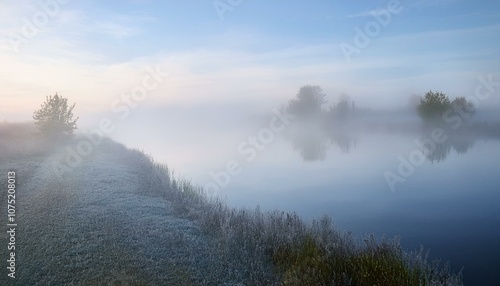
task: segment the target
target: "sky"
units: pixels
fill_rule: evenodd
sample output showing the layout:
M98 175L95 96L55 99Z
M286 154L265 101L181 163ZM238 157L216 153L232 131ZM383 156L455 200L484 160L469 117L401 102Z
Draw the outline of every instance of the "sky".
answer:
M478 77L492 75L497 79L500 65L500 1L494 0L476 2L463 0L372 1L320 0L316 1L278 0L214 0L166 1L144 0L102 1L51 0L33 1L24 0L12 1L0 0L0 120L15 121L30 121L34 109L38 108L46 96L58 93L76 104L75 113L79 114L82 122L89 124L91 115L106 114L124 118L132 114L137 107L199 110L205 108L220 108L237 113L241 110L271 109L285 103L304 85L320 85L332 102L342 93L348 94L363 107L394 108L406 105L411 94L421 95L429 90L443 91L452 97L472 95L478 83ZM134 91L137 96L127 101Z

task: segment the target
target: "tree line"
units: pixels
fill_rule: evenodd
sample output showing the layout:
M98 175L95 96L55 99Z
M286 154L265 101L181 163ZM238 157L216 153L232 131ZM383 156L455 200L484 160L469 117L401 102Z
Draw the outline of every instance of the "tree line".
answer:
M307 85L300 88L299 92L296 97L290 100L286 108L287 112L295 115L300 119L325 118L331 121L338 122L342 122L356 114L358 110L354 101L347 95L341 95L340 99L325 109L323 107L327 102L325 94L320 86L315 86ZM75 104L70 105L67 98L62 97L56 93L54 96L47 96L45 101L38 110L34 111L33 118L38 129L38 135L51 138L69 138L73 136L77 126L78 117L74 117L73 111ZM425 124L435 124L448 115L452 113L460 114L465 119L469 119L476 111L474 104L463 97L458 97L451 101L449 97L442 92L437 92L429 91L421 98L416 111Z
M296 115L300 119L325 117L332 120L342 121L356 114L359 110L356 106L355 102L348 96L343 94L337 102L332 104L325 109L324 106L327 102L326 95L320 86L313 86L307 85L300 88L299 92L296 97L290 100L286 108L289 113ZM458 97L452 100L443 92L434 92L431 90L420 98L415 110L422 120L424 124L437 124L448 115L455 114L460 114L464 119L468 119L475 114L476 108L472 102L467 101L465 97Z

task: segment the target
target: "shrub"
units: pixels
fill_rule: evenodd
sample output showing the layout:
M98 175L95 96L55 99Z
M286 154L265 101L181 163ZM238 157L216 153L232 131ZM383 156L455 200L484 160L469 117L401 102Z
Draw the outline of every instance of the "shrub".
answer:
M429 91L425 95L421 100L419 106L418 104L417 110L421 118L426 122L435 122L441 119L445 112L449 110L451 106L448 96L441 92L437 92Z
M286 110L290 113L296 115L300 118L309 118L321 115L322 110L322 106L326 103L326 95L323 91L320 86L312 86L308 85L300 88L299 93L297 94L295 99L291 99Z
M68 105L68 99L57 94L54 96L47 96L46 101L42 104L40 109L35 111L33 115L33 118L38 129L38 134L46 137L58 139L68 137L72 137L73 133L76 128L76 122L78 118L75 119L73 115L73 111L75 104L71 106Z

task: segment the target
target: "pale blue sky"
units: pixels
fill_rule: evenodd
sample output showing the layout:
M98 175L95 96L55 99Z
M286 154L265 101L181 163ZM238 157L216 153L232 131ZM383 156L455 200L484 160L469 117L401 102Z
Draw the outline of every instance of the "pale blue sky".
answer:
M322 86L332 100L345 92L367 107L404 106L409 95L422 93L430 89L443 91L452 97L471 95L478 83L477 76L498 72L500 65L500 1L435 0L400 1L401 13L391 14L390 21L370 38L370 42L347 60L340 48L342 44L354 45L357 28L363 30L394 1L315 1L255 0L228 1L239 4L221 13L214 3L229 5L227 0L156 1L152 0L108 1L33 1L21 0L14 3L0 2L0 100L0 120L29 120L32 112L46 96L58 92L78 103L79 112L109 111L114 100L141 82L147 66L158 65L171 76L151 92L144 105L247 104L251 106L272 106L285 102L304 84L316 84ZM39 30L28 37L22 35L28 22L44 21L44 14L47 21L35 27ZM45 11L41 3L58 3Z

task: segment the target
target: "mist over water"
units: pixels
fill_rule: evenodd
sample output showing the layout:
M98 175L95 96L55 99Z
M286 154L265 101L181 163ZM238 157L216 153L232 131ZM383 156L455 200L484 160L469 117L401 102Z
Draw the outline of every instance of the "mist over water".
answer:
M497 227L500 220L500 212L497 207L500 202L498 169L500 164L496 156L500 148L500 136L496 112L479 112L458 132L443 130L446 141L436 144L431 154L424 154L422 147L432 136L433 129L425 128L414 111L403 110L381 111L358 108L355 117L326 124L324 117L306 118L296 117L287 125L275 120L276 127L284 127L270 135L262 130L271 130L270 125L277 112L286 112L284 103L282 106L248 110L243 105L232 108L217 107L145 108L134 113L121 128L119 124L111 137L131 147L140 149L172 167L177 175L191 180L201 187L214 182L218 187L216 194L225 198L231 206L294 211L308 219L326 214L332 216L337 226L360 235L367 233L390 237L398 235L402 236L402 245L409 250L418 250L421 245L430 249L430 257L439 257L450 262L456 272L464 265L465 282L495 282L493 274L500 264L491 253L500 253L500 232ZM228 162L237 162L237 175L228 175ZM401 178L390 184L386 176L387 171ZM423 154L415 156L416 150ZM252 144L252 137L258 141Z

